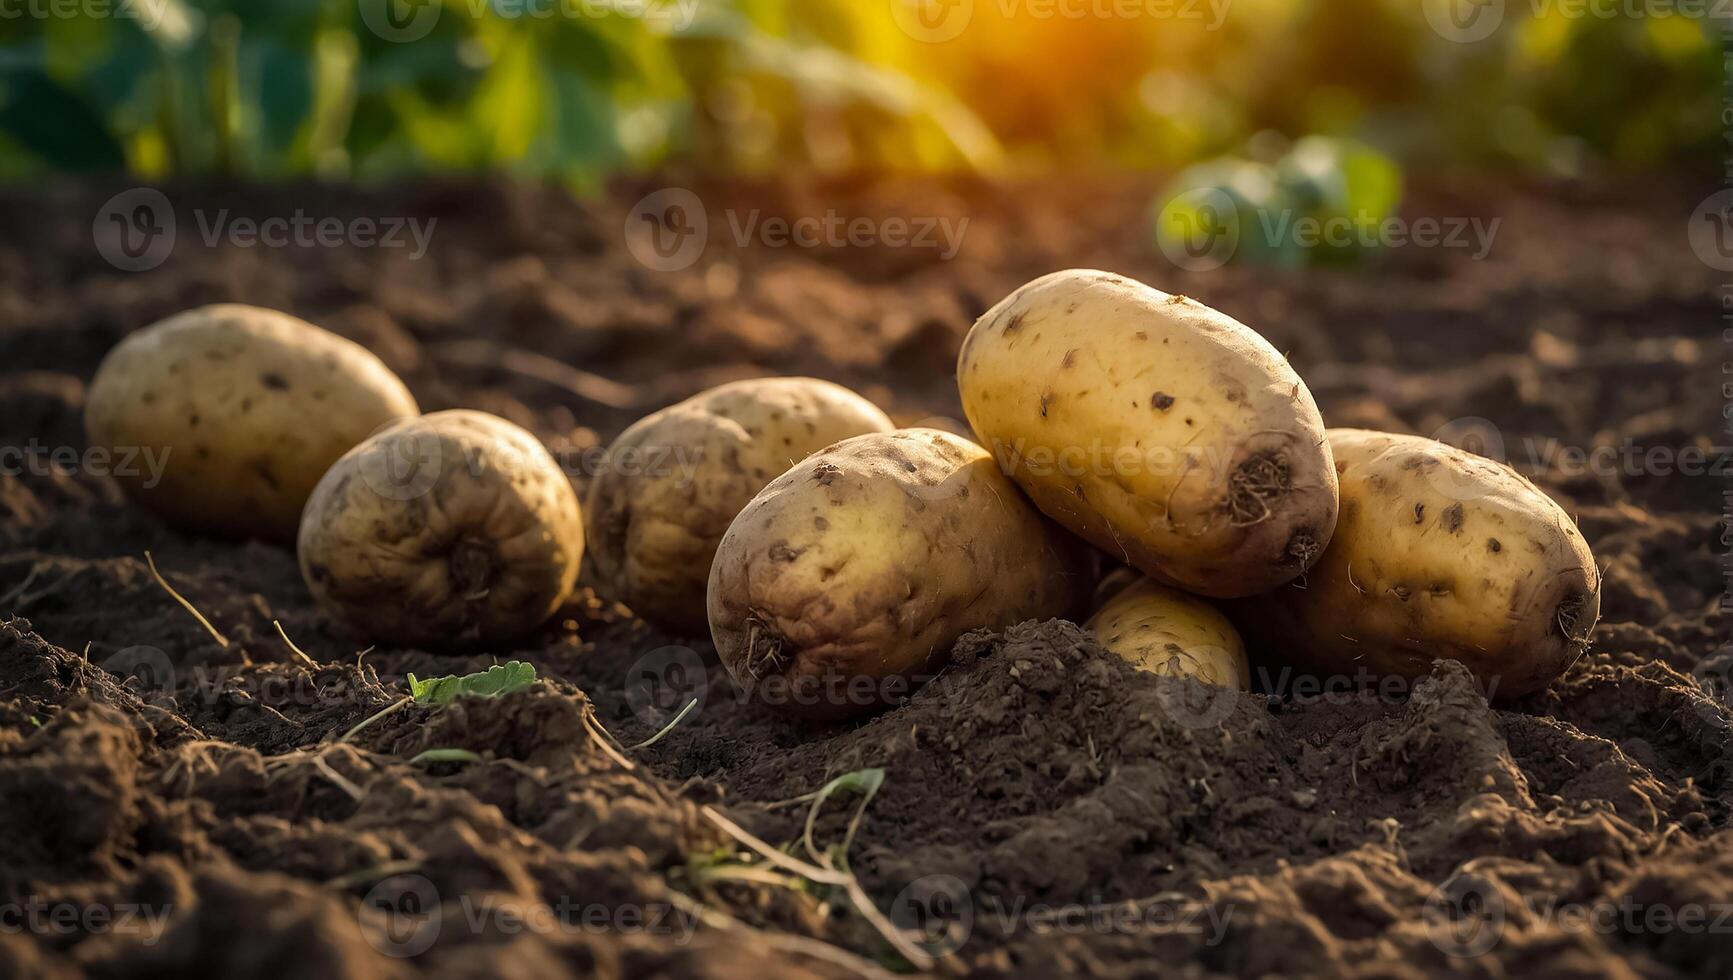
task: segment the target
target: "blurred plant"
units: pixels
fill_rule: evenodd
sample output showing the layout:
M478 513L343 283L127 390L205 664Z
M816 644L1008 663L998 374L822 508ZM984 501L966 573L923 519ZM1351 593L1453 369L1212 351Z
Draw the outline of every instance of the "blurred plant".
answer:
M1360 142L1315 136L1305 137L1284 152L1276 149L1282 138L1266 131L1251 142L1252 158L1222 157L1182 170L1154 200L1154 230L1159 248L1180 264L1205 269L1231 261L1290 267L1318 264L1341 264L1362 261L1379 247L1381 226L1396 213L1402 194L1401 169L1390 157Z

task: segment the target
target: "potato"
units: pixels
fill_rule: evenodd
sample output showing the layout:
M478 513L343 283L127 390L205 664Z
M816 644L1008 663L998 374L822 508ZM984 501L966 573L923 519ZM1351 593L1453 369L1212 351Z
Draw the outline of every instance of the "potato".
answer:
M603 593L625 603L641 616L678 631L701 635L708 630L705 608L707 581L718 543L736 515L769 481L812 453L850 436L893 429L891 421L880 409L847 388L812 378L764 378L725 384L650 415L625 430L610 448L606 465L587 490L584 508L595 576Z
M986 450L965 439L931 428L861 435L822 450L774 480L746 506L722 538L707 586L710 624L718 655L736 683L761 700L798 715L835 719L863 712L909 691L912 681L943 667L957 638L972 629L1005 627L1027 619L1065 616L1078 609L1093 587L1092 554L1043 519L1002 475Z
M1463 661L1494 697L1516 697L1545 687L1586 650L1599 612L1600 578L1590 549L1564 510L1533 484L1503 465L1426 438L1353 429L1330 429L1329 436L1340 478L1341 517L1330 547L1302 582L1234 605L1232 613L1245 634L1272 654L1286 654L1320 671L1351 675L1362 671L1413 678L1427 675L1435 658Z
M304 505L316 482L336 459L390 420L418 415L418 405L403 383L365 348L282 312L228 303L186 311L126 336L103 360L91 384L85 414L87 442L115 453L146 451L165 454L159 480L143 472L119 480L130 497L178 526L226 535L292 540Z
M1223 687L1248 690L1252 676L1242 638L1226 616L1204 601L1146 578L1120 591L1100 608L1085 625L1099 643L1140 670L1171 677L1190 677Z
M1195 301L1104 272L1072 270L1046 275L1020 288L979 318L964 341L958 364L959 388L968 421L1005 470L1049 517L1160 582L1212 597L1246 596L1269 590L1298 576L1323 552L1335 525L1338 492L1321 418L1308 390L1279 353L1251 329Z
M584 541L580 507L572 486L547 450L530 433L503 419L476 411L454 410L398 422L345 453L321 479L310 498L300 526L298 551L303 576L314 597L359 631L395 644L439 647L513 639L538 628L571 593L579 571Z

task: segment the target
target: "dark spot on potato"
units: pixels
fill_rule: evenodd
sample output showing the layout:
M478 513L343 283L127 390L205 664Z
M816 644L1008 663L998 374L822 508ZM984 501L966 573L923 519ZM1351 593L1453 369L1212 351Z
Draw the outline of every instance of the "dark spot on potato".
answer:
M1048 414L1049 405L1053 397L1053 393L1050 389L1043 392L1040 397L1039 409L1039 413L1042 418L1046 418Z
M1442 522L1447 531L1455 533L1462 528L1464 511L1462 505L1460 502L1453 504L1443 512Z
M771 546L766 553L773 561L782 562L791 562L797 559L804 549L796 549L791 547L784 542L779 541Z
M823 531L828 530L830 526L828 519L822 516L816 516L814 519L814 526L816 530Z
M833 464L827 462L823 462L816 465L813 471L812 479L823 486L830 486L841 472L840 468Z
M1184 422L1187 426L1191 426L1194 424L1194 420L1190 417L1185 417Z
M1502 551L1502 543L1496 538L1489 538L1487 544L1488 550L1493 553L1498 553Z
M280 374L275 372L267 372L261 375L260 380L264 387L274 390L287 390L289 386L288 380Z
M1065 369L1071 368L1075 361L1078 348L1072 348L1067 351L1062 360L1061 367Z
M1134 339L1141 341L1147 341L1149 338L1146 331L1136 331L1133 335Z
M189 427L197 427L200 423L200 416L196 413L191 413L188 418L188 423Z
M1022 327L1027 315L1027 311L1019 311L1008 318L1002 332L1005 334L1010 334Z
M246 398L241 401L240 410L243 413L249 412L253 406L253 402L251 398Z
M1416 502L1414 506L1414 523L1418 524L1423 521L1425 506L1423 502Z
M1151 403L1153 408L1163 411L1167 410L1173 405L1175 401L1174 397L1164 392L1156 391L1152 397Z

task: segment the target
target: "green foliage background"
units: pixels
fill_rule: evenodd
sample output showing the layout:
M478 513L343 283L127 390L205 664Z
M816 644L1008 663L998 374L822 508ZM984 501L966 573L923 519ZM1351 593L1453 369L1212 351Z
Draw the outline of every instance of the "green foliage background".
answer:
M1452 43L1427 26L1421 0L1229 0L1144 4L1145 17L1035 17L1035 0L975 0L972 26L954 41L927 44L899 28L890 0L526 0L443 0L431 33L404 44L369 30L362 5L406 0L7 0L0 4L0 179L24 180L48 171L126 170L151 178L170 174L381 179L404 173L502 171L591 185L611 173L673 164L720 173L881 169L1011 171L1100 166L1171 169L1244 148L1259 133L1353 137L1411 164L1490 166L1556 174L1711 164L1718 147L1721 63L1718 23L1649 7L1605 18L1565 0L1511 0L1498 33L1477 43Z

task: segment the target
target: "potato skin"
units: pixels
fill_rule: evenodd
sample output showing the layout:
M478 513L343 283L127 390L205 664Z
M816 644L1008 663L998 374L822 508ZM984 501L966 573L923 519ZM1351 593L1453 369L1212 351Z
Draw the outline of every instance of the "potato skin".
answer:
M1203 600L1145 578L1114 594L1084 625L1102 645L1139 669L1163 676L1186 677L1244 691L1250 688L1251 671L1242 638L1226 616Z
M737 685L789 713L818 718L841 718L871 710L899 692L895 680L933 673L946 663L955 640L973 628L1002 628L1028 619L1065 616L1080 608L1093 586L1093 555L1042 518L1007 481L984 448L943 431L919 428L853 437L815 454L771 482L737 517L720 543L707 588L710 624L717 651Z
M1337 489L1322 420L1307 388L1278 352L1249 328L1207 306L1104 271L1070 270L1041 277L1018 289L982 316L964 340L957 375L966 416L980 440L1044 513L1112 556L1120 557L1157 581L1210 597L1235 597L1265 592L1300 575L1328 544L1336 519Z
M178 526L230 536L292 541L304 505L316 482L335 460L388 421L420 414L417 403L400 379L365 348L285 313L244 305L224 304L191 309L128 335L104 358L89 388L84 424L90 446L151 448L168 453L159 483L141 476L117 479L131 498Z
M1504 465L1423 437L1350 429L1330 429L1329 435L1341 483L1341 517L1332 544L1302 582L1234 605L1230 611L1246 636L1273 654L1288 655L1317 670L1350 675L1362 670L1416 679L1429 673L1434 658L1463 661L1495 698L1513 698L1546 687L1586 649L1599 613L1600 577L1590 549L1566 512L1540 489Z
M300 528L298 550L302 575L315 598L361 632L392 643L436 648L513 639L536 629L562 604L575 586L583 551L583 524L575 491L544 446L531 434L508 421L480 412L456 409L398 422L349 451L330 468L311 495Z
M710 568L720 540L735 516L769 481L817 450L854 435L892 430L893 424L881 409L849 389L816 378L757 378L722 385L645 417L625 430L610 448L605 467L588 488L584 503L591 560L600 589L647 619L686 634L705 635L708 630L705 602Z

